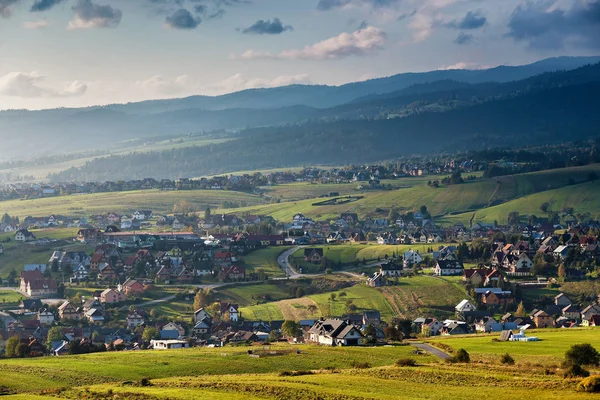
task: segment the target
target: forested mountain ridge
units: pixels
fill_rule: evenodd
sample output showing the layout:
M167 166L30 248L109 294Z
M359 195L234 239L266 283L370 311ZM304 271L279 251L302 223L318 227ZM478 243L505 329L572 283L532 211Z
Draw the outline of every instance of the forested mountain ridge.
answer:
M549 144L600 136L600 96L600 82L584 84L551 88L443 112L417 114L403 118L370 120L343 120L332 122L310 122L292 125L248 129L239 134L239 139L210 146L185 148L162 152L102 158L91 161L81 168L74 168L53 176L54 181L80 180L139 179L150 176L155 178L170 177L191 177L240 170L248 170L316 164L345 165L351 163L373 162L410 154L465 150Z
M508 82L555 70L569 70L594 62L600 61L600 57L567 57L549 59L525 66L511 67L502 66L486 70L442 70L423 73L409 73L339 86L321 86L295 85L277 88L248 90L217 97L195 96L183 99L161 100L78 109L62 109L38 111L0 111L0 134L4 140L4 148L11 148L10 153L0 153L0 159L93 150L111 150L118 141L148 138L161 135L179 135L225 129L235 131L255 127L271 126L315 120L331 121L361 118L387 118L389 114L409 115L416 112L442 111L483 101L503 90L502 82ZM23 146L23 142L36 144L36 146Z

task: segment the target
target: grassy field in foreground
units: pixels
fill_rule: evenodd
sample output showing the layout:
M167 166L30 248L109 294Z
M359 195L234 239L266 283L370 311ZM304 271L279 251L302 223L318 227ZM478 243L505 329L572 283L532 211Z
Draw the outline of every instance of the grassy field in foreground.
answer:
M110 212L129 213L139 209L150 209L157 213L165 213L171 211L175 205L185 201L189 206L194 207L198 210L202 210L209 206L214 209L219 208L226 201L242 204L254 205L259 204L263 201L259 196L242 192L228 191L204 190L176 191L143 190L135 191L102 193L53 197L40 199L4 201L0 203L0 209L2 213L6 212L12 216L19 216L21 219L29 215L36 216L48 216L52 214L57 214L75 216L88 216L93 214Z
M339 348L308 346L294 346L282 345L277 348L300 349L302 353L256 359L248 356L246 347L215 349L200 348L166 351L116 352L76 356L1 360L0 365L0 387L9 388L16 391L38 391L50 388L80 386L112 382L135 381L145 377L153 379L183 376L270 373L285 370L305 370L329 368L348 368L354 363L366 362L375 367L379 366L392 365L398 358L409 356L412 351L409 346L372 348ZM421 362L434 362L433 358L424 355Z
M564 357L565 352L574 344L591 343L595 348L600 349L600 328L576 328L574 329L544 329L527 331L526 335L539 337L540 341L536 342L493 342L492 338L498 338L499 334L482 335L475 337L440 337L430 340L448 345L455 349L464 348L476 360L487 360L499 358L501 354L509 353L519 363L559 364Z
M397 286L390 286L379 288L371 288L361 282L351 287L332 292L307 296L301 298L276 301L242 308L241 312L245 318L266 321L288 319L312 319L324 316L341 316L348 313L346 302L351 301L357 308L356 313L361 313L367 310L379 310L384 321L391 321L392 317L413 318L423 314L441 316L447 316L453 313L454 306L466 296L463 288L458 284L449 280L422 276L400 279ZM309 309L310 306L316 306L318 311L311 313ZM337 296L335 301L330 300L333 292Z
M466 388L484 398L536 399L589 399L591 395L574 391L578 380L564 380L559 372L546 370L542 367L503 366L498 363L445 364L437 363L428 356L412 355L412 347L349 348L333 349L301 346L301 354L257 359L249 358L244 349L233 355L230 349L169 351L158 354L136 353L62 358L60 364L49 364L42 367L37 360L15 360L0 378L0 383L10 390L23 393L7 399L111 399L120 398L144 400L171 399L238 399L242 400L263 399L309 400L424 399L445 400L449 398L462 399L472 397L466 393ZM419 364L415 367L397 367L392 365L398 358L411 356ZM28 385L12 380L20 369L33 376ZM142 388L135 384L142 377L150 378L149 385ZM106 368L129 356L133 357L113 370ZM277 372L306 371L294 376ZM90 363L96 363L97 369L89 368ZM362 368L351 368L359 362ZM156 365L148 366L152 359ZM50 371L55 371L53 378Z

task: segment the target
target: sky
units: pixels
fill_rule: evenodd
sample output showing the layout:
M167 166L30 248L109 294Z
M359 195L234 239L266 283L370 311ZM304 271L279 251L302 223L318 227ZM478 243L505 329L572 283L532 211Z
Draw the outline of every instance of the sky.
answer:
M0 0L0 109L36 109L85 106L197 95L216 95L251 88L301 84L324 84L333 85L402 73L454 68L478 69L502 65L519 65L554 56L600 55L600 0Z

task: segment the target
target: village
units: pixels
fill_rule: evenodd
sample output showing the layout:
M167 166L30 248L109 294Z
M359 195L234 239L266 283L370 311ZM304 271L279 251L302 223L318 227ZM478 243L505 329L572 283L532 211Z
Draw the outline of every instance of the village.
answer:
M580 223L499 226L479 223L469 227L459 224L439 230L429 217L425 206L419 211L386 219L368 219L361 222L355 213L342 213L332 224L316 222L300 213L286 223L262 216L213 215L196 222L195 228L159 232L165 216L154 216L151 210L137 210L128 217L112 213L78 221L80 228L72 241L93 248L93 252L56 250L49 253L46 264L27 264L21 272L18 290L24 297L17 310L8 310L0 315L5 327L2 336L6 339L17 335L27 355L64 354L70 352L73 341L80 343L75 352L134 349L161 349L194 346L209 346L285 340L294 343L312 342L327 345L371 345L404 338L500 332L509 340L527 340L524 332L531 328L593 326L600 323L599 298L571 299L564 293L537 303L541 307L525 311L521 297L528 287L545 287L566 279L583 279L600 261L596 222ZM292 248L303 255L303 266L292 265L291 258L278 262L290 280L288 267L296 278L303 278L302 269L314 265L316 276L326 274L331 270L362 270L362 278L353 283L378 288L396 285L403 280L421 274L459 280L467 295L444 319L425 314L413 320L396 318L384 321L377 309L296 321L274 320L247 320L234 302L219 302L210 291L223 285L254 284L269 280L269 275L244 268L244 257L255 251L274 247ZM359 260L344 265L327 260L324 247L370 243L390 249L383 259ZM14 240L24 247L49 242L34 235L37 228L59 228L65 223L55 216L44 218L27 217L14 231ZM177 298L199 307L193 313L170 320L140 307L141 303L168 302ZM87 296L64 298L66 288L76 292L78 287L97 288ZM397 246L427 245L428 251L396 251ZM208 233L212 228L237 227L238 233ZM147 298L147 294L157 292L164 298ZM270 234L250 233L261 230Z

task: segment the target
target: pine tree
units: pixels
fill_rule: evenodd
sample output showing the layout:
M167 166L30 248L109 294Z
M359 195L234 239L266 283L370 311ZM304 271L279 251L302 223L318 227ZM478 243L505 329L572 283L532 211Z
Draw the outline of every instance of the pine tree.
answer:
M526 311L523 302L521 301L518 306L516 311L515 314L516 317L525 317L526 315Z

